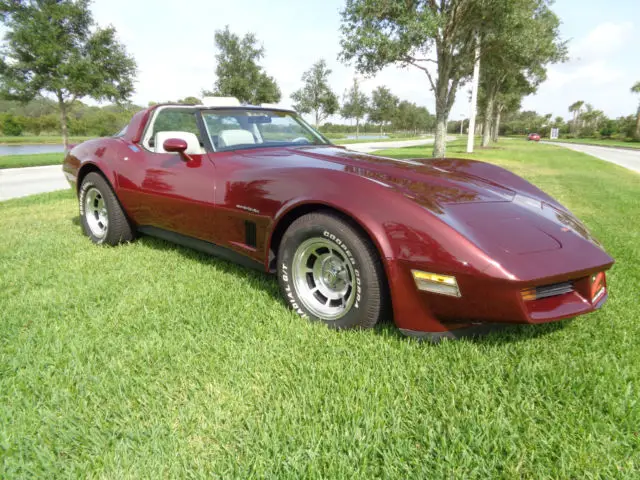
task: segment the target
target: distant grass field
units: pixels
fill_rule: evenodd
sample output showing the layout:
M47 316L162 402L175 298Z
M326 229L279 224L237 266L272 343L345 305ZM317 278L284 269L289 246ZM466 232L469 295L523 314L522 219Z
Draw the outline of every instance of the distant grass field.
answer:
M62 164L64 157L63 153L43 153L45 154L21 155L4 155L0 156L0 169L11 168L25 167L40 166Z
M18 155L0 155L0 169L9 168L39 166L54 165L61 164L63 160L63 153L48 153L46 154ZM427 138L426 136L416 137L393 136L387 139L380 139L370 140L366 139L354 140L350 140L340 139L332 140L335 144L342 145L366 142L378 142L402 140L413 140Z
M619 167L567 149L523 142L503 142L496 148L471 155L504 166L536 183L578 214L618 261L608 276L611 298L602 311L557 324L518 327L482 338L430 345L404 338L388 323L370 331L337 332L303 321L286 308L273 278L149 237L115 248L94 247L79 231L76 200L71 190L0 202L0 478L402 478L563 478L640 478L640 268L640 176ZM401 158L430 156L430 147L383 152ZM450 156L464 156L461 141L448 146Z
M335 138L327 137L335 144L340 145L344 145L360 143L376 143L393 141L414 140L424 139L434 137L431 135L422 135L418 136L404 135L399 135L391 134L386 138L377 139L373 139L361 138L357 139ZM377 135L372 133L371 133L371 135Z
M572 139L564 139L552 140L544 139L545 141L556 142L554 141L568 143L586 144L606 146L613 147L620 147L640 149L640 141L634 141L611 140L603 139L578 138Z
M7 145L32 144L51 144L62 145L63 141L61 135L52 135L54 136L45 135L37 136L30 135L26 136L0 136L0 145L4 144ZM78 143L93 138L97 138L94 136L73 136L69 138L69 143Z

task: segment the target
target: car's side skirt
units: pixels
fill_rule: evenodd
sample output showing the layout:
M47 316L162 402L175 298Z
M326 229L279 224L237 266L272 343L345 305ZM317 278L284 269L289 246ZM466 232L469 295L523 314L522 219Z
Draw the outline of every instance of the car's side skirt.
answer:
M158 238L205 253L239 264L243 266L265 272L264 264L235 251L216 244L167 230L151 226L141 226L137 228L140 233Z

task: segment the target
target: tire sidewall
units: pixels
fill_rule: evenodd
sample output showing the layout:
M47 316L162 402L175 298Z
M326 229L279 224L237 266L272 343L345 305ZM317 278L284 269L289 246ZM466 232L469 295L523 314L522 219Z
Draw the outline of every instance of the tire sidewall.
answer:
M90 173L82 182L79 194L79 208L80 220L83 231L95 244L104 244L109 235L112 222L112 208L110 200L109 192L105 192L105 188L104 181L101 182ZM92 188L96 188L100 193L104 199L107 210L107 214L108 222L106 234L102 237L98 237L93 234L87 222L85 214L85 200L87 192Z
M366 266L366 262L361 253L362 247L352 239L354 234L334 226L326 225L313 225L307 228L301 228L285 236L278 260L278 279L285 298L291 308L303 318L322 322L334 329L352 328L364 324L367 313L368 293L367 285L371 279L372 274ZM303 242L312 238L322 238L334 242L340 249L342 255L350 261L354 271L355 300L349 311L343 316L335 320L324 320L317 317L307 310L296 291L292 274L294 256L297 249Z

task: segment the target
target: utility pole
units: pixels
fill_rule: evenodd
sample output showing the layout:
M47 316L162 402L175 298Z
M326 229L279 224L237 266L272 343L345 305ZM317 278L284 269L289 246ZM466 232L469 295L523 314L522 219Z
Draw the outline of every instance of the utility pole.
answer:
M476 36L476 41L475 58L472 85L472 92L470 110L470 115L467 148L467 153L473 153L474 142L475 126L477 108L477 98L479 82L480 64L480 43L479 36Z
M465 121L464 115L461 115L460 130L460 135L464 134L463 133L464 119Z

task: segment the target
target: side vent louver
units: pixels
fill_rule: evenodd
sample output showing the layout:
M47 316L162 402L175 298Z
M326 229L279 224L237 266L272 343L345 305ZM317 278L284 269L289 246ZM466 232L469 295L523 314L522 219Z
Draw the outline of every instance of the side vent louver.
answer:
M257 244L257 240L256 223L249 221L245 221L245 245L256 248Z

